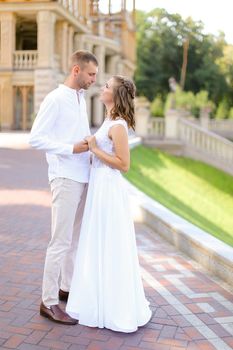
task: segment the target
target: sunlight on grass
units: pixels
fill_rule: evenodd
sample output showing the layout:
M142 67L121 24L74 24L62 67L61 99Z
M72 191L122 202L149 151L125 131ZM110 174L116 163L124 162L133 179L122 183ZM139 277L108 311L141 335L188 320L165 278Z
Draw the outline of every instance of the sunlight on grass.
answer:
M160 151L139 146L131 151L131 169L125 177L141 190L177 214L230 245L233 246L233 177L204 163L186 158L172 156Z

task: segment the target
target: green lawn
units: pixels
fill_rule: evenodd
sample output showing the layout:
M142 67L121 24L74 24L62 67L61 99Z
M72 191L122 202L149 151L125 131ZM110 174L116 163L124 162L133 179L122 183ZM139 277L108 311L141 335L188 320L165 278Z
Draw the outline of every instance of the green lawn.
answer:
M126 174L126 178L141 190L172 211L228 244L233 246L233 177L215 168L201 162L182 157L176 157L157 150L139 146L131 151L131 170Z

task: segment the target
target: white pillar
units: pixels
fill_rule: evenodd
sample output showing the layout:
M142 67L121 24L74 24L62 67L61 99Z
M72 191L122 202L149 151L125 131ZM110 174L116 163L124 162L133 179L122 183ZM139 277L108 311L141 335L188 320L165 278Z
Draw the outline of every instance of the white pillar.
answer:
M137 97L135 101L135 123L136 121L135 131L138 136L146 137L148 133L148 127L150 115L150 104L148 100L144 97Z
M75 34L74 39L74 51L80 50L84 50L85 48L85 44L84 35L79 34Z
M52 90L56 87L55 64L54 55L55 57L55 22L56 18L55 14L51 11L39 11L37 17L38 28L37 31L38 53L38 61L37 66L34 72L34 112L37 113L40 105L45 96Z
M88 92L88 90L86 94L85 93L86 107L87 113L89 124L90 126L91 124L91 96Z
M68 29L68 61L70 57L71 56L74 50L74 28L71 26L69 26Z
M165 138L168 139L177 139L178 137L178 132L177 123L179 116L179 114L177 110L171 109L167 111L165 115Z
M96 56L98 61L99 67L99 69L97 77L97 81L99 84L103 84L105 80L105 47L99 45L95 47L94 53Z
M119 57L120 59L119 55L114 55L109 58L109 74L113 75L118 74L118 69Z
M117 74L124 75L124 66L123 59L121 56L121 58L118 62L118 69Z
M98 95L94 97L93 104L93 114L92 118L94 126L99 126L103 123L104 115L104 110L103 103L99 101L99 97Z
M3 68L12 70L13 66L13 56L15 49L16 26L16 22L14 13L10 12L5 12L0 14L0 67Z
M200 115L200 124L203 128L208 129L209 127L209 116L210 110L207 108L203 108L202 110L201 108Z
M68 69L68 23L64 21L62 24L62 39L61 37L62 45L62 54L61 59L62 65L61 63L62 69L62 71L65 73L67 73Z
M12 76L13 78L14 53L15 49L16 25L16 21L14 13L10 12L5 12L0 14L0 66L2 70L0 80L0 123L1 129L10 130L14 125L14 115L13 108L14 104L13 95Z
M50 11L39 11L37 15L37 21L38 27L37 32L38 54L38 62L37 66L40 68L49 68L53 67L54 61L54 52L55 30L55 21L56 17L54 13Z
M85 42L85 50L90 51L88 52L93 52L93 43L89 42Z

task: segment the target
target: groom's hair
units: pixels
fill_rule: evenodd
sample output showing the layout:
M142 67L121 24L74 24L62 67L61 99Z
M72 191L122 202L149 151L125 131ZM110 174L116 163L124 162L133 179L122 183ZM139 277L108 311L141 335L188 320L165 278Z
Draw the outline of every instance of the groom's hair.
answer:
M70 68L71 70L73 66L76 65L80 66L81 69L87 64L91 61L92 62L97 66L98 66L98 61L95 55L88 51L82 50L78 50L71 55L70 60Z

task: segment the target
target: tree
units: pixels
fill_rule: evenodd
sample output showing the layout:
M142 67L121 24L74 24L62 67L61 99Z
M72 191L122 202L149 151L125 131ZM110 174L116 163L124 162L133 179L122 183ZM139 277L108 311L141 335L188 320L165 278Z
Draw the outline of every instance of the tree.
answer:
M151 102L158 93L164 100L169 90L168 80L171 76L175 77L176 81L180 81L183 58L183 42L188 40L189 46L184 58L187 59L187 68L183 66L182 85L185 81L184 89L196 93L201 90L207 90L211 99L217 103L225 97L229 92L229 86L223 71L218 62L223 56L223 49L226 44L222 34L217 37L203 33L204 26L202 22L195 22L190 18L185 20L178 14L170 14L163 9L156 9L147 14L143 12L138 12L136 17L137 21L137 68L135 74L135 79L139 95L145 95ZM184 69L187 73L185 79Z
M233 105L233 92L232 94L233 88L233 45L224 45L223 51L223 55L217 62L219 65L222 72L226 78L226 81L229 87L229 90L227 94L227 100L229 101L230 105Z

